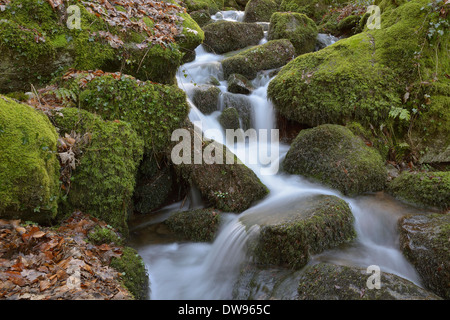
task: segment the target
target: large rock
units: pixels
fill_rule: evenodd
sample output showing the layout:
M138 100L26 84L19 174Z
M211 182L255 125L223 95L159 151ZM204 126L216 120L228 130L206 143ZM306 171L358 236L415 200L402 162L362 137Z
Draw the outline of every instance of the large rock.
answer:
M283 163L284 170L292 174L298 174L322 182L331 187L339 190L346 195L354 195L383 189L387 178L387 172L380 154L374 149L369 147L358 137L345 127L327 124L301 131L292 143Z
M271 265L286 266L293 269L299 269L306 265L309 260L310 256L352 240L356 235L353 225L353 215L348 205L345 201L334 196L318 195L301 199L292 207L276 213L273 219L276 221L269 221L262 224L259 236L254 240L255 244L251 245L253 254L257 263L261 265ZM243 217L245 225L245 219L252 219Z
M210 242L214 240L221 221L219 211L212 209L198 209L196 210L182 211L171 214L169 218L164 222L172 232L183 235L181 236L189 241L206 242Z
M239 116L239 118L242 122L242 129L246 130L252 127L252 107L251 103L249 99L246 95L238 94L233 94L227 92L223 94L223 99L222 101L223 105L223 109L226 110L232 108L236 110ZM230 113L232 111L227 111Z
M165 85L149 82L142 82L130 77L122 75L118 79L115 74L108 74L95 77L90 73L75 74L75 80L80 91L79 96L79 105L82 109L99 114L105 120L119 120L129 122L145 142L146 153L159 153L165 150L168 144L172 131L180 127L182 123L187 116L190 108L186 100L186 93L175 85ZM70 89L74 86L69 81L64 85Z
M243 21L246 22L269 22L272 14L277 11L278 5L276 1L272 0L249 0L245 7L245 11Z
M134 211L143 214L151 212L163 206L170 195L173 185L174 185L170 168L166 165L167 159L155 159L155 155L147 155L140 164L136 180L135 192L133 197Z
M380 269L380 280L381 288L368 289L367 282L371 274L365 269L354 267L334 265L323 263L307 267L298 279L298 299L301 300L442 300L431 292L423 289L413 283L394 274L388 273Z
M367 28L361 33L339 41L317 52L301 55L284 67L269 85L268 95L277 110L286 117L305 125L314 126L327 123L344 124L355 119L368 128L373 127L378 134L383 134L380 126L391 122L398 141L409 141L408 136L412 139L416 151L425 155L429 152L426 147L440 141L433 149L440 151L448 150L450 144L449 131L449 95L450 81L443 70L450 68L450 60L448 54L448 47L432 45L434 43L450 43L450 33L435 32L432 40L428 39L426 27L417 32L417 25L428 25L434 22L431 12L438 9L426 5L430 2L423 0L402 1L399 6L394 0L375 1L382 8L381 28L371 30ZM420 55L417 55L417 48L426 43ZM403 120L398 118L399 111L403 111Z
M57 214L57 200L59 196L59 162L56 156L56 146L58 135L46 115L27 105L19 103L0 95L0 200L0 218L12 218L42 222L47 222Z
M261 45L256 46L241 52L231 57L227 58L222 61L224 75L227 79L233 73L241 74L251 80L257 76L257 72L264 70L275 69L285 65L287 63L295 56L295 50L291 42L285 38L280 40L273 40Z
M295 49L296 55L300 55L306 53L314 51L318 34L316 25L313 20L312 20L303 14L287 12L285 13L277 12L272 15L270 19L270 25L268 33L268 40L283 39L288 39L293 45Z
M240 120L239 115L237 111L234 107L229 107L224 110L221 114L218 119L219 122L225 130L228 129L236 130L240 128Z
M388 187L388 191L399 199L424 207L436 207L443 210L450 208L450 172L403 172L396 178L389 183Z
M321 263L314 265L308 266L301 270L294 271L282 268L276 268L262 269L250 264L241 270L239 277L233 288L233 299L240 300L440 300L441 298L434 294L397 275L381 271L381 289L369 289L366 282L371 275L362 268Z
M254 87L253 86L249 80L243 76L238 74L231 74L228 78L227 83L228 85L227 90L232 93L243 94L249 94L253 91Z
M222 91L217 87L213 85L201 85L194 88L192 92L192 101L197 108L203 113L208 115L215 111L219 110L219 97Z
M0 64L0 71L3 75L0 80L0 92L21 91L30 91L30 82L37 87L48 83L56 71L68 68L74 68L80 70L91 70L100 69L113 72L119 71L134 75L140 79L163 83L175 83L175 76L185 54L192 51L203 42L204 35L201 29L180 6L159 1L160 9L166 12L161 16L155 8L138 3L123 16L121 11L129 9L115 3L101 4L92 7L86 3L73 1L69 3L78 7L81 15L80 29L66 27L66 22L70 22L74 15L67 11L68 2L63 1L13 0L0 11L0 53L2 57ZM59 3L53 10L52 5Z
M203 44L206 50L211 51L215 53L220 54L236 50L242 49L248 46L257 45L264 36L263 27L254 23L249 23L226 21L222 20L208 25L203 28L205 36Z
M79 135L87 138L75 148L79 150L75 169L71 172L70 186L66 188L67 193L59 211L64 214L71 214L74 210L78 209L102 220L119 230L124 235L128 234L127 220L130 212L138 167L144 151L144 143L142 139L129 123L117 120L113 121L104 121L101 117L77 108L65 108L54 114L53 120L63 136L74 131Z
M190 159L184 160L180 163L174 163L174 168L184 180L189 182L199 190L203 198L210 206L225 212L241 212L247 209L255 202L260 200L268 194L268 189L259 179L254 172L246 166L225 146L217 142L203 138L203 144L199 133L195 132L191 123L184 128L190 132L190 141L184 141L185 137L180 138L184 140L179 142L174 146L176 147L181 143L184 145L191 143L191 150ZM231 156L233 163L227 162L227 155ZM173 147L172 152L178 152ZM200 155L200 161L195 159ZM224 156L220 159L219 153ZM209 158L210 155L215 158ZM173 160L173 154L171 158Z
M450 299L450 254L449 250L450 240L450 213L444 214L413 215L404 217L399 220L400 242L400 247L407 258L415 267L422 279L426 287L438 295L445 299Z

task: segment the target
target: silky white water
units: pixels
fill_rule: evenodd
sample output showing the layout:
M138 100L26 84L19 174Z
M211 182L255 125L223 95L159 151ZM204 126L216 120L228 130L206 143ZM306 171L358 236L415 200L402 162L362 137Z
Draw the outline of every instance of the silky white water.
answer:
M150 277L150 298L155 300L166 299L176 300L205 299L231 299L233 285L239 274L241 264L247 260L245 245L252 233L258 231L258 225L269 219L276 221L276 212L282 214L283 209L301 205L302 197L315 194L327 194L339 196L348 203L354 216L357 239L344 249L334 249L313 257L311 262L322 261L366 268L371 265L378 265L382 271L393 273L421 285L418 275L399 250L396 224L399 217L414 210L382 194L362 196L357 198L345 198L338 192L318 184L311 183L299 176L280 173L266 174L276 172L290 146L283 144L277 145L278 157L269 165L264 165L255 161L254 157L262 147L270 151L274 141L259 141L252 143L227 144L225 133L217 119L221 111L206 115L202 114L189 99L191 110L189 117L192 122L199 122L206 137L227 145L249 168L253 170L268 188L270 192L266 197L241 214L224 214L222 224L214 243L191 243L141 244L136 248L144 260ZM196 49L196 60L180 67L177 78L179 87L185 91L190 99L194 87L210 82L211 75L220 81L221 92L227 92L227 83L223 78L220 61L224 56L207 53L201 46ZM271 71L264 71L252 83L256 89L247 97L252 107L252 128L258 129L275 129L275 115L272 104L267 100L267 88L271 79L269 75ZM243 12L219 12L212 19L242 20ZM189 203L183 203L185 209L201 206L201 201L195 189L191 194ZM180 203L163 210L165 214L153 222L158 222L169 214L180 209ZM321 41L330 44L338 40L320 35Z

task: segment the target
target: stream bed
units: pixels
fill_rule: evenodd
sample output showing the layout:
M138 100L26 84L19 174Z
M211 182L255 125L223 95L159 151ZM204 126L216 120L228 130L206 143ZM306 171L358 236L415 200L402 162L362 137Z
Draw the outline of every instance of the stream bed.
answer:
M421 286L420 279L414 268L403 256L399 248L397 221L400 217L407 214L418 213L417 209L404 204L381 192L354 198L345 197L337 191L308 181L296 175L289 175L280 171L276 174L264 174L267 170L276 169L288 151L289 145L281 143L277 144L278 158L269 165L264 165L250 160L248 154L256 154L260 148L271 149L271 141L259 141L255 144L245 143L227 144L224 131L217 119L221 110L205 115L197 109L190 99L191 109L189 117L192 122L200 121L205 134L213 132L213 135L208 137L226 145L251 169L253 170L270 191L269 195L241 214L223 213L222 224L215 240L211 243L199 243L182 241L173 236L161 223L173 212L203 207L198 191L193 190L186 201L173 204L162 209L156 213L139 219L130 226L131 244L136 249L145 261L150 280L150 298L156 300L214 300L240 298L232 293L242 267L249 259L246 253L246 243L266 219L277 220L277 215L273 212L282 212L300 204L299 199L307 195L324 194L338 196L348 203L355 219L356 239L350 244L313 256L310 263L324 262L366 268L371 265L378 265L382 271L396 274ZM227 83L222 74L220 61L225 57L207 52L200 45L196 50L196 59L180 67L178 74L178 85L191 97L192 91L196 86L208 83L212 76L220 81L219 87L223 94L227 91ZM272 105L267 98L267 88L271 79L269 70L260 73L252 83L255 89L251 94L246 96L252 107L252 127L256 129L275 129L275 113ZM236 21L242 20L243 12L219 12L212 18ZM322 34L318 36L322 46L331 44L339 39ZM293 294L286 294L285 298L293 298ZM262 38L261 44L267 40ZM267 279L268 283L274 279Z

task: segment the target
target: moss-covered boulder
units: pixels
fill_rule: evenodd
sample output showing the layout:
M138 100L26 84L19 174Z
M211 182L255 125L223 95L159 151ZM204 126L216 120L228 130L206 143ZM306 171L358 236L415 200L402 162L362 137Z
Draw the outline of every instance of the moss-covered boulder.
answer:
M183 4L187 7L188 12L196 11L201 10L206 10L211 14L213 14L220 10L224 7L224 0L183 0Z
M257 45L264 36L263 27L254 23L249 23L226 21L222 20L217 22L206 25L203 29L204 30L205 38L203 44L206 50L219 54L241 49L242 49L248 46Z
M227 93L223 93L223 105L224 111L230 108L232 108L236 110L238 114L240 121L242 125L242 129L246 130L252 127L252 106L250 101L246 95L238 94L234 94L226 92ZM233 111L227 111L230 113Z
M304 271L298 279L298 295L297 299L302 300L442 300L438 296L418 286L410 281L391 273L385 272L381 270L380 277L381 289L374 288L370 290L367 286L367 281L371 275L367 270L362 268L322 263L306 267Z
M358 137L345 127L337 125L322 125L314 128L302 130L294 140L283 162L283 169L292 174L298 174L326 184L338 190L347 195L354 195L383 189L387 178L387 172L380 154L374 149L369 147Z
M434 214L405 216L399 220L400 243L400 247L406 257L415 267L422 279L425 287L445 299L450 299L450 254L449 250L450 240L450 213L444 214Z
M314 126L326 123L344 124L355 119L367 128L389 127L390 136L394 134L398 140L411 138L418 152L427 153L427 146L437 139L444 140L440 145L440 150L447 150L450 140L442 137L448 137L447 111L449 80L443 70L450 69L450 60L448 54L450 33L447 24L438 12L443 4L431 3L425 0L399 1L375 1L381 8L381 29L372 29L365 28L363 32L337 42L317 52L301 55L284 67L269 85L268 95L277 110L287 118L305 125ZM431 24L438 24L438 30L417 27Z
M243 76L239 74L231 74L228 78L227 83L228 85L227 90L232 93L243 94L249 94L253 91L254 87L253 86L249 80Z
M272 14L277 11L278 5L276 1L272 0L251 0L246 3L245 10L243 21L246 22L269 22Z
M268 40L283 39L288 39L294 46L296 55L300 55L306 53L314 51L316 45L317 35L318 35L317 28L314 22L305 15L297 13L285 13L277 12L272 15L270 21L270 25L268 33Z
M198 210L183 211L174 213L166 220L164 222L172 232L182 235L185 240L201 242L210 242L214 240L220 223L220 215L218 211L214 209L196 209Z
M86 137L86 142L78 146L80 156L77 160L77 164L70 177L70 185L66 191L65 199L60 206L62 214L71 214L76 208L104 221L120 231L124 235L128 234L127 220L134 190L137 170L144 151L144 142L130 124L119 120L111 121L105 121L100 117L86 111L75 108L65 108L54 115L53 120L63 136L73 131L82 136Z
M59 196L59 171L60 167L56 152L56 146L58 135L46 115L27 105L19 103L0 95L0 203L0 218L15 218L40 222L46 222L50 219L55 217L57 210L57 200Z
M310 256L352 240L356 235L353 225L353 216L347 202L334 196L321 195L300 199L298 204L276 217L276 221L267 223L261 226L260 234L255 241L253 254L257 263L263 265L272 265L285 266L294 269L299 269L306 265L309 260Z
M146 300L149 296L149 279L144 262L136 250L130 247L124 247L122 254L119 258L113 257L109 265L121 273L121 279L125 287L128 289L135 299L140 300Z
M30 83L37 87L46 84L56 73L68 68L74 68L80 70L91 70L100 69L113 72L119 71L134 75L140 79L171 84L175 83L176 72L186 52L190 52L203 41L203 32L197 24L180 6L167 2L159 2L159 9L140 3L124 8L120 3L114 3L91 5L75 0L54 2L45 0L12 0L0 10L0 53L2 57L0 64L0 72L4 75L0 80L0 92L30 91ZM80 14L79 28L72 22L77 22L76 15L78 10ZM69 6L75 6L76 10L68 11ZM158 10L164 10L164 15L159 14Z
M312 19L317 22L321 20L321 18L333 8L349 1L344 0L336 0L332 1L328 0L282 0L280 4L279 12L295 12L305 14Z
M227 79L233 73L241 74L251 80L256 77L258 71L273 69L283 66L293 58L295 54L295 50L291 42L286 39L281 39L279 40L273 40L261 45L256 46L243 51L231 57L227 58L222 61L222 64L224 75Z
M96 77L89 81L91 73L81 73L74 79L77 83L82 84L79 95L79 105L82 109L99 114L103 119L112 121L117 120L129 122L134 130L142 137L145 143L146 153L158 153L165 150L173 130L180 127L182 123L187 116L190 108L187 102L185 93L176 86L139 81L131 77L125 76L116 77L108 74Z
M247 209L255 202L265 197L269 192L266 186L262 183L254 172L245 165L225 146L215 141L202 137L201 132L194 128L193 125L188 123L185 128L190 133L189 138L190 141L184 141L187 137L182 136L172 150L171 158L173 162L173 154L178 152L177 156L181 157L189 150L189 159L184 159L179 163L174 163L174 167L181 178L197 188L208 205L222 211L238 213ZM190 150L183 148L190 144ZM181 143L182 149L177 148Z
M218 119L219 122L225 130L227 129L231 129L236 130L240 128L240 120L238 112L234 107L229 107L224 110L221 114Z
M200 27L202 27L206 25L208 23L212 21L211 18L211 16L208 10L202 9L204 10L201 10L190 12L190 16L191 16L193 20L195 20Z
M222 91L217 87L213 85L201 85L193 88L192 94L192 101L197 108L204 114L210 114L215 111L219 110L219 97Z
M359 5L354 5L350 4L337 10L331 10L325 14L319 22L317 22L319 33L331 34L338 37L348 37L361 32L365 29L370 13L366 13L366 7Z
M450 172L403 172L396 178L389 183L388 190L391 194L400 199L423 207L434 207L445 210L450 208Z
M164 205L170 196L174 183L171 171L166 159L157 159L152 155L146 155L140 165L138 171L136 179L136 184L133 199L134 211L143 214L149 213L159 208Z

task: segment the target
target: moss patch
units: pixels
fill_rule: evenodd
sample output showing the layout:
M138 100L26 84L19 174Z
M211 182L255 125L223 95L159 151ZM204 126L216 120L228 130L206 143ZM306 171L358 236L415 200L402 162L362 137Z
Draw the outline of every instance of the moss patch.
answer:
M270 19L270 25L268 35L268 40L283 39L288 39L293 44L297 56L306 53L314 51L318 34L316 25L313 20L309 19L306 15L297 13L287 13L275 12Z
M53 118L62 135L73 130L82 135L87 133L90 137L90 143L82 148L82 156L77 167L72 173L70 190L62 208L62 213L70 214L75 209L79 209L106 222L120 231L124 236L128 234L127 220L132 197L134 190L137 170L144 150L144 144L142 140L128 123L120 121L105 121L100 117L86 111L73 108L66 108L60 111L63 116L55 115Z
M388 191L395 196L405 201L425 207L436 207L443 210L450 208L450 172L403 172L400 176L394 179L388 186Z
M191 141L191 146L190 163L183 163L174 165L175 169L183 179L198 188L204 200L211 206L225 212L233 212L238 213L247 209L255 202L267 195L268 191L266 187L259 179L254 172L246 166L229 150L225 146L213 141L203 138L204 141L199 141L200 138L194 129L191 123L185 128L190 131ZM196 156L207 154L205 162L205 156L201 159L200 163L196 163ZM233 164L227 164L227 154L232 156ZM219 153L223 154L222 163L219 163ZM209 158L209 156L216 157L216 159ZM188 142L183 140L183 144Z
M59 162L56 155L56 144L58 137L54 128L45 115L26 105L15 102L13 100L0 95L0 205L0 217L17 218L41 222L46 222L50 219L55 217L57 210L57 201L59 194Z
M387 174L382 158L377 151L365 145L359 137L354 136L350 130L344 127L336 125L322 125L314 128L302 130L293 142L283 162L283 169L290 173L303 175L324 183L348 195L353 195L366 192L382 190L385 185Z
M365 269L361 268L320 263L306 268L304 272L298 279L298 299L301 300L440 300L440 298L432 293L423 289L411 282L396 275L381 270L381 289L367 289L367 281L370 276Z
M258 71L273 69L283 66L293 58L295 54L295 49L289 40L285 39L273 40L261 45L256 46L243 51L231 57L227 58L222 61L223 70L225 78L227 78L234 73L240 74L251 80L255 78Z
M228 129L236 130L240 128L240 122L239 115L237 111L234 107L229 107L224 110L218 118L219 122L225 130Z
M129 77L123 77L116 79L111 76L107 75L96 78L88 83L85 89L81 91L79 98L81 108L99 114L106 120L117 120L129 122L132 126L144 140L147 153L151 151L156 153L164 151L170 138L172 131L179 127L186 117L189 111L185 93L178 87L147 82L143 83Z
M254 255L258 264L271 265L286 266L293 269L299 269L306 265L309 259L311 254L316 254L345 242L352 240L356 235L353 225L353 216L347 203L341 199L334 196L330 196L320 195L301 200L302 205L296 208L280 221L274 224L263 225L256 243L254 251Z
M366 128L390 127L390 135L396 135L398 140L411 138L411 133L420 128L416 135L414 146L420 151L426 152L426 147L433 142L431 137L446 136L445 121L437 121L438 114L442 114L445 98L449 93L437 94L437 87L448 87L449 80L442 71L450 69L450 60L448 54L449 33L445 23L440 20L438 10L423 0L414 0L400 3L393 1L376 2L382 7L381 29L370 30L366 28L363 32L342 40L317 52L303 55L286 65L269 85L268 95L277 109L287 118L309 126L315 126L326 123L344 124L356 120ZM401 110L410 116L412 130L408 130L409 121L395 121L392 126L392 110ZM428 127L435 129L438 122L442 123L435 132L422 139ZM430 24L445 26L438 32L429 29ZM435 95L432 109L428 97L433 98L433 92ZM440 145L445 149L449 145L448 140Z
M110 266L114 268L122 274L121 278L123 282L125 287L132 293L135 299L142 300L148 298L149 280L146 268L144 262L135 249L129 247L125 247L122 254L121 258L113 258L110 264Z
M251 23L235 22L222 20L217 22L206 25L203 29L205 34L204 46L206 50L219 54L241 49L253 45L257 45L264 36L263 27L257 24Z
M173 214L164 222L169 228L172 231L183 236L186 240L202 242L210 242L214 240L220 223L220 215L215 209L199 209L195 210L177 212Z
M245 7L244 22L269 22L273 13L277 11L279 5L273 0L251 0L247 2Z

